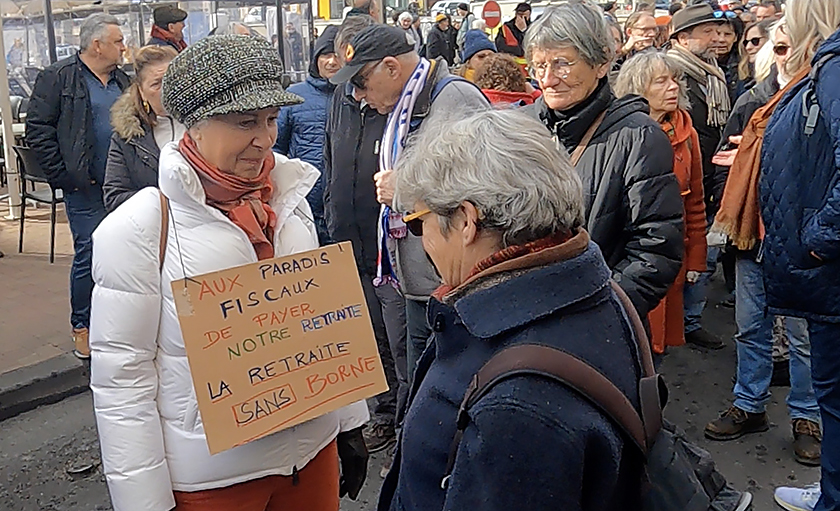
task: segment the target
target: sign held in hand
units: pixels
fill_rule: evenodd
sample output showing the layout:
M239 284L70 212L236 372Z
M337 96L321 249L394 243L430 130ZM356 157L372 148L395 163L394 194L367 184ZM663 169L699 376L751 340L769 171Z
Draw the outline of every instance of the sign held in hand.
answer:
M350 242L345 242L309 251L172 282L172 288L204 429L211 454L215 454L325 414L349 404L388 390Z

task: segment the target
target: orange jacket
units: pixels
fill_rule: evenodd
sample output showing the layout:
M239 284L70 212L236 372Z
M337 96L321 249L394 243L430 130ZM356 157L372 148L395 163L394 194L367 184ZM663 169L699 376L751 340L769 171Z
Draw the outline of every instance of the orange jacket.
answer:
M661 126L669 137L674 153L674 161L673 170L679 184L684 204L685 232L685 261L686 271L706 271L706 229L707 225L704 199L702 162L698 135L687 112L683 110L678 110L670 115L670 120L663 121Z

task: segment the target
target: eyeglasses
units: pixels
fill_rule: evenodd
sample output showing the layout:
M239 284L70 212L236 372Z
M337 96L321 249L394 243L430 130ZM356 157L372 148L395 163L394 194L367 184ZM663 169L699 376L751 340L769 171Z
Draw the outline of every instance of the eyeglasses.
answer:
M569 62L565 58L560 57L554 59L549 63L543 63L530 66L530 76L536 80L541 80L545 78L549 69L554 76L561 79L564 79L568 77L571 67L575 65L578 61Z
M423 222L422 217L432 212L429 208L421 211L405 215L402 220L406 224L407 228L411 234L417 237L423 237Z
M755 38L745 39L743 42L744 47L748 47L749 45L756 46L760 46L764 38L760 37L753 37Z
M778 44L773 47L773 49L774 53L778 56L784 56L788 52L790 48L788 45L782 44Z
M735 13L731 11L714 11L714 17L719 19L722 18L734 19L735 18L739 16Z
M362 91L366 90L367 82L369 78L382 61L380 60L377 64L373 66L365 73L360 72L353 76L349 81L352 86L357 90Z

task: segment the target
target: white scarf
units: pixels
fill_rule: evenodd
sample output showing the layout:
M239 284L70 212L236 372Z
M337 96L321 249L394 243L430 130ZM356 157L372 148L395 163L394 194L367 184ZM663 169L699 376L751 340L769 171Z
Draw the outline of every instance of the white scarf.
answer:
M389 115L382 141L380 153L380 171L392 171L403 152L410 129L410 121L417 98L424 88L432 66L431 62L422 57L403 89L400 97L394 109ZM387 239L401 239L407 235L407 229L402 220L402 215L394 211L389 207L382 204L377 228L378 240L378 248L377 275L374 281L374 285L378 286L388 283L397 286L398 280L393 268L387 245Z

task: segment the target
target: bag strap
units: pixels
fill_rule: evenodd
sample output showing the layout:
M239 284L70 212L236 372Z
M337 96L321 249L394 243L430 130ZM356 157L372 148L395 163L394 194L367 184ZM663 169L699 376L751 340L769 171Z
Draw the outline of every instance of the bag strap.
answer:
M612 289L619 301L633 330L641 362L642 376L639 383L641 414L635 408L624 393L599 371L586 362L575 356L559 349L535 344L521 344L507 348L496 354L473 376L458 411L457 430L450 448L446 471L440 486L445 489L454 467L456 455L465 430L470 421L468 410L501 381L510 377L529 374L541 376L554 380L574 390L597 408L627 435L645 456L649 450L662 426L662 412L666 399L664 381L655 373L650 345L644 326L635 308L627 295L614 281L609 281Z
M594 135L594 134L604 119L606 114L606 110L597 117L587 130L577 147L575 148L570 157L573 166L576 166L586 148Z
M159 192L161 211L161 222L159 254L159 271L162 272L164 264L165 257L168 241L169 211L169 199L161 192Z

